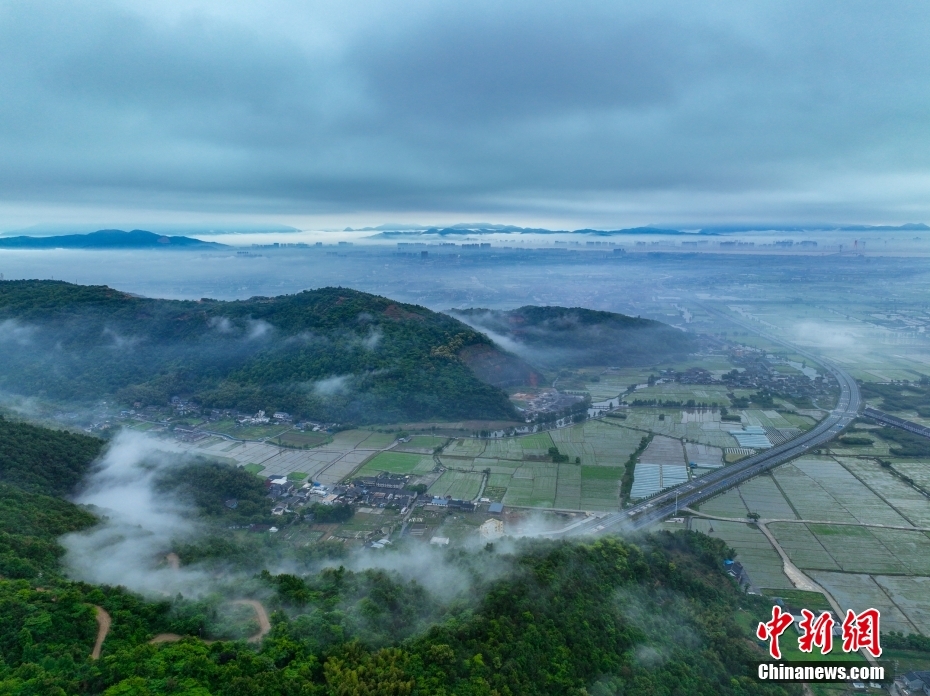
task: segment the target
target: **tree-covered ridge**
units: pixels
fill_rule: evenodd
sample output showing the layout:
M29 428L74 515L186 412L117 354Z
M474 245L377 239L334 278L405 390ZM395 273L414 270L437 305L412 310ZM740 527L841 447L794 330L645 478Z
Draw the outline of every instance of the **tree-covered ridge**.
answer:
M0 416L0 576L8 578L36 578L41 575L53 577L58 573L58 563L63 551L56 540L60 535L89 527L97 521L92 514L56 496L69 494L73 491L102 449L103 442L99 439L8 420Z
M576 367L590 365L634 366L649 365L683 357L696 349L693 336L656 321L609 312L586 309L546 306L526 306L508 311L478 309L454 310L452 314L472 326L513 343L518 354L532 362L550 367Z
M191 398L206 407L233 408L248 412L280 410L319 420L365 422L436 418L508 418L514 413L504 393L480 381L457 356L466 346L491 345L486 337L447 315L344 288L327 288L279 297L228 302L159 300L137 297L105 287L83 287L55 281L0 281L0 337L6 358L0 366L0 387L17 393L83 401L111 396L127 404L162 405L174 395Z
M26 492L8 484L0 484L0 577L11 578L36 578L42 576L54 576L58 571L58 562L64 552L56 540L60 535L89 527L96 523L96 518L91 514L67 501L44 495Z
M93 437L40 427L25 423L7 420L0 414L0 482L10 484L26 491L51 495L64 495L72 492L92 462L101 452L103 441Z
M198 515L226 524L272 522L264 480L240 468L202 458L198 458L185 464L163 470L155 480L155 488L158 492L170 495L174 498L191 505Z

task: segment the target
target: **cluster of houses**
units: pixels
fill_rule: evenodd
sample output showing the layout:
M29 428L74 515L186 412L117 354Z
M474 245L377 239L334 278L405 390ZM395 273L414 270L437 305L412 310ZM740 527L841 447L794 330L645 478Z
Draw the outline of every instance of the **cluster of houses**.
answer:
M404 513L412 506L419 496L418 493L407 488L410 477L406 476L383 473L373 477L369 476L356 478L346 490L346 499L357 504L375 508L398 507Z
M336 487L332 489L314 481L306 482L299 485L292 481L286 476L270 476L265 479L265 487L268 495L274 502L272 515L282 515L288 512L293 512L301 507L314 502L331 505L337 502L344 491L344 487Z
M275 503L272 514L282 515L308 503L360 505L377 508L394 507L399 508L403 514L412 506L419 496L417 492L406 488L410 477L383 473L374 477L360 477L348 484L329 487L313 480L299 485L284 476L270 476L264 481L268 495Z

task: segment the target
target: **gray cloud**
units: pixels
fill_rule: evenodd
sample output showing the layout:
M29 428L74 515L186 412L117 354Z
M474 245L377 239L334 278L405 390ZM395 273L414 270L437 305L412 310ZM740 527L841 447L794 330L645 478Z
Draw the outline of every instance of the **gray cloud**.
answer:
M930 103L930 67L921 50L930 8L918 3L878 6L867 3L553 3L270 3L261 7L209 2L152 7L139 3L7 3L0 5L0 210L28 216L48 205L171 211L179 220L190 214L374 215L399 211L414 215L471 213L606 225L669 220L745 219L898 221L929 218L930 142L925 125Z

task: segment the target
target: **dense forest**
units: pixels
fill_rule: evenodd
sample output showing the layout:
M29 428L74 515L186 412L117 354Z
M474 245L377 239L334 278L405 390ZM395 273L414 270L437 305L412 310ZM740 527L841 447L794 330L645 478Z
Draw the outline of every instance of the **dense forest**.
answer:
M344 288L328 288L286 296L229 302L156 300L137 297L102 286L79 286L57 281L1 281L0 286L0 339L5 355L0 367L0 388L19 394L82 402L111 397L126 405L164 405L175 395L205 406L253 413L281 411L322 421L364 423L430 419L511 418L516 415L504 392L478 379L458 355L474 345L497 351L487 337L447 315Z
M352 571L330 558L324 568L294 574L257 573L221 581L199 598L144 598L117 587L94 586L65 579L56 565L58 534L94 524L93 516L73 504L7 483L0 487L3 571L0 583L0 693L49 696L190 694L200 696L417 694L421 695L522 694L800 694L799 688L757 684L750 675L750 662L762 654L734 620L737 609L758 601L741 593L723 572L721 561L729 552L721 541L689 532L663 533L632 542L609 538L583 542L523 542L508 550L451 551L431 565L461 589L441 597L420 583L381 569ZM51 431L37 439L31 426L5 422L6 431L24 449L20 461L62 461L71 436ZM241 608L230 607L230 598L258 598L271 612L272 631L259 643L243 640L254 627ZM21 484L63 491L71 486L69 468L37 468L37 478ZM99 660L91 657L102 611L112 620ZM87 471L96 449L88 447L72 464ZM385 563L396 563L415 549L397 545ZM202 480L182 474L169 485L197 487ZM241 485L234 476L224 478L216 492ZM172 634L170 642L152 643L154 636ZM0 463L6 468L8 452L2 453ZM209 511L211 500L198 504Z
M54 495L65 495L73 492L93 460L100 454L104 443L97 438L35 426L25 423L8 421L0 414L0 482L14 485L26 491Z
M488 334L531 363L546 367L619 366L650 366L685 356L696 349L694 337L660 322L609 312L578 308L527 306L508 311L478 309L456 310L451 313L473 327Z

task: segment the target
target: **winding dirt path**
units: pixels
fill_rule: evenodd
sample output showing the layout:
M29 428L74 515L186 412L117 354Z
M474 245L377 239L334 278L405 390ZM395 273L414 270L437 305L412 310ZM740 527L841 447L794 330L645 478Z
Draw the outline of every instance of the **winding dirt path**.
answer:
M266 611L263 605L256 600L240 599L242 600L234 600L232 604L251 606L254 610L259 623L259 631L248 639L249 642L260 642L263 637L271 630L271 625Z
M254 611L259 624L259 631L248 638L248 642L257 643L271 630L271 624L265 608L258 600L241 599L239 600L234 600L230 603L237 605L249 605ZM155 635L149 642L149 644L156 644L174 642L178 641L185 637L177 634L169 633L164 633ZM216 642L211 640L202 640L206 643L211 643Z
M95 616L98 626L98 631L95 645L91 654L91 659L95 660L100 659L103 643L110 629L112 621L110 615L106 610L99 606L94 605L95 612Z

